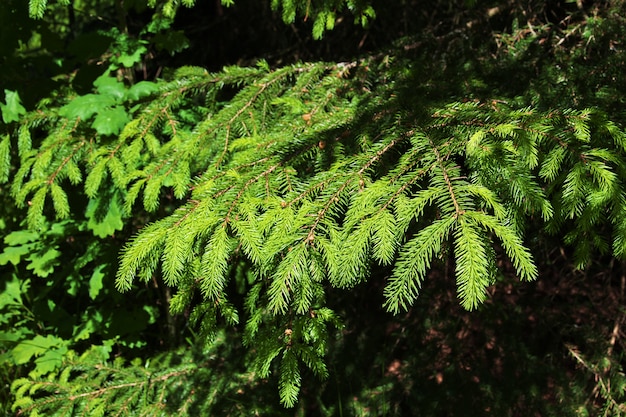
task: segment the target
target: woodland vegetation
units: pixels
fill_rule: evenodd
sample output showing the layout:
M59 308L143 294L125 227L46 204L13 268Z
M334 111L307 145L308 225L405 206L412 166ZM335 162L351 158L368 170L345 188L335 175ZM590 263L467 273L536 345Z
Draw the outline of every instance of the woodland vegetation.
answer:
M626 416L624 310L626 282L626 3L622 0L480 1L272 0L4 0L0 12L0 330L0 413L23 416L249 416L253 415L406 416Z

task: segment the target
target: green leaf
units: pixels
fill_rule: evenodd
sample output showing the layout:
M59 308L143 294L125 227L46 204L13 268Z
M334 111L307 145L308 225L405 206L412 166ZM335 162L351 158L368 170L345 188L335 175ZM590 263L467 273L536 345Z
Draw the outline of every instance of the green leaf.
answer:
M30 252L31 245L24 245L20 246L12 246L5 248L3 252L0 255L0 265L4 265L10 262L14 265L18 265L20 262L22 257Z
M6 346L18 342L24 338L23 328L21 328L14 331L7 332L3 331L0 331L0 347L3 343ZM0 355L0 364L3 360L2 355ZM2 322L0 319L0 323Z
M91 199L88 204L85 215L89 220L87 224L87 228L92 231L94 235L103 238L114 235L116 231L122 230L124 226L122 208L120 204L119 197L113 196L108 201L104 198ZM99 211L99 207L107 207L103 215Z
M38 276L44 278L51 274L59 263L58 259L62 253L54 248L48 248L45 250L33 253L26 259L30 262L26 269L32 270Z
M131 68L137 63L141 62L141 57L148 49L144 46L139 46L133 53L129 54L121 54L116 60L123 66L127 68Z
M101 135L117 135L130 120L126 110L121 106L114 106L116 107L103 109L98 113L91 126Z
M10 233L4 237L4 241L7 245L16 246L35 241L35 240L39 239L40 235L36 232L31 230L17 230L19 231L14 231Z
M89 94L77 97L64 106L60 108L59 115L71 119L79 118L82 120L86 120L95 114L97 114L115 105L116 103L116 99L110 95L92 94Z
M117 102L121 102L124 97L126 93L126 89L123 83L105 73L99 77L94 81L94 86L96 86L99 94L103 95L107 95L113 97Z
M29 362L33 356L38 356L49 350L50 348L60 346L63 344L63 340L51 335L45 336L37 335L32 339L23 341L13 348L11 354L16 364L24 364Z
M146 81L140 81L132 86L126 91L125 96L126 100L136 101L140 99L151 95L159 91L159 88L157 84L152 82Z
M102 282L105 275L102 271L107 265L100 265L95 268L89 281L89 295L92 300L94 300L100 292L103 287L103 283Z
M0 103L0 110L4 123L16 122L20 120L20 116L26 114L26 109L22 105L18 93L10 90L4 90L5 96L5 100L6 104Z
M28 374L32 378L38 378L44 375L46 375L60 368L68 351L67 346L61 346L44 351L42 355L35 360L35 369Z
M24 294L26 294L30 286L30 279L21 280L14 275L11 281L7 281L2 292L0 292L0 309L3 309L8 306L13 305L23 305L22 296Z

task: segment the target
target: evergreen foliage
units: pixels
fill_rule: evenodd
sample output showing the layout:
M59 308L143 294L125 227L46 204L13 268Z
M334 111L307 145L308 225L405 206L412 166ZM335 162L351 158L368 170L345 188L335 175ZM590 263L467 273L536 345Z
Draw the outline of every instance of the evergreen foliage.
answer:
M248 387L275 374L280 402L286 407L296 407L305 377L329 378L327 356L344 323L334 294L369 285L379 291L385 311L398 315L413 309L435 265L449 265L454 271L458 301L465 310L477 310L489 297L488 291L509 264L521 280L535 280L541 275L534 255L539 240L552 235L573 247L576 267L588 267L597 253L623 260L626 255L626 136L623 112L614 111L623 101L623 87L606 80L602 69L624 60L622 45L603 38L624 7L619 1L606 14L590 17L554 36L549 26L499 34L475 61L466 58L474 46L461 39L481 34L471 23L444 35L403 38L388 49L343 62L303 62L274 66L261 59L253 66L228 66L214 73L192 65L165 71L159 79L136 81L129 74L147 51L142 42L115 45L117 56L86 92L76 91L68 83L27 111L15 91L6 90L0 146L0 182L26 216L22 235L8 234L0 263L18 266L39 240L49 238L51 224L68 225L123 246L118 265L107 264L107 271L115 269L115 289L131 294L158 281L172 317L184 317L202 347L200 352L172 352L155 357L150 364L111 358L106 343L77 354L79 337L65 344L50 336L48 348L63 349L64 363L13 382L13 411L31 415L203 415L221 408L226 395L236 396L236 381ZM277 0L270 3L286 23L311 18L313 39L332 29L345 6L364 27L375 15L371 4L353 0L312 2ZM533 49L543 44L559 64L582 61L573 74L554 74L539 61L532 69L540 74L524 91L512 91L497 78L519 63L532 66ZM237 329L249 355L236 366L242 380L228 382L220 373L218 349L224 349L224 329ZM194 7L194 0L147 1L156 11L150 22L168 27L180 6ZM104 269L91 263L104 246L100 243L74 272L91 276L86 292L97 297ZM43 276L60 253L48 251L29 258L37 274ZM49 3L44 0L29 0L29 15L43 19ZM122 244L115 235L122 230L133 236ZM547 88L554 75L564 79ZM490 58L484 51L499 46ZM453 72L461 83L449 82ZM567 55L570 48L584 55Z
M134 415L150 416L159 415L210 415L218 412L235 415L246 415L250 412L266 413L269 409L258 397L246 398L243 391L253 390L256 384L250 373L241 372L241 363L225 364L222 357L229 354L224 335L220 334L210 348L197 352L179 350L160 355L145 363L138 360L127 363L121 358L105 362L108 358L106 351L95 346L78 357L71 354L67 357L63 371L53 380L42 379L34 384L29 378L16 379L11 387L19 399L14 402L13 409L26 414L58 416L67 415L125 416ZM224 371L233 374L233 378L222 378ZM35 399L33 393L44 400Z

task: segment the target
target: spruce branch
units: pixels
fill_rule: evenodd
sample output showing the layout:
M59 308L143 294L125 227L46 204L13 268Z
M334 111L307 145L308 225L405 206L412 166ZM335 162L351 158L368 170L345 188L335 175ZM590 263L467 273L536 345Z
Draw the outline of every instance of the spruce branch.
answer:
M443 160L438 149L430 138L429 142L436 157L436 159L440 168L451 199L454 205L455 211L455 218L461 215L466 211L461 208L458 201L453 188L451 180L449 176L448 171L444 164Z
M281 164L277 164L271 166L265 170L254 177L249 179L241 188L233 200L230 204L228 211L224 218L224 223L225 225L229 223L231 219L231 215L237 204L242 197L246 190L253 184L263 177L271 173L278 168Z

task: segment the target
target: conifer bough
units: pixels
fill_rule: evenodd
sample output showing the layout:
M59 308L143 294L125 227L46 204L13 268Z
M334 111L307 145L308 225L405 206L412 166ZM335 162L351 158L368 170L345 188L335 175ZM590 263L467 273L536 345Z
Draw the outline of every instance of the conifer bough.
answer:
M139 216L151 219L123 248L116 283L118 290L131 291L136 282L158 278L177 290L171 302L171 312L181 313L192 307L191 319L199 322L208 336L216 333L221 318L233 326L245 317L245 344L257 348L256 369L260 377L268 376L278 359L280 401L293 407L301 385L300 362L322 378L328 374L323 357L332 329L340 327L339 317L324 303L327 292L353 288L369 280L384 280L384 308L396 314L412 307L433 264L443 259L453 260L459 301L468 311L479 307L498 274L497 259L505 254L521 279L532 280L540 275L525 240L525 224L542 224L556 234L563 222L573 222L565 241L576 245L577 264L584 267L595 248L623 258L626 247L626 197L621 179L625 171L626 134L599 109L544 109L522 106L509 98L447 102L432 100L414 92L416 58L408 48L393 59L378 56L341 64L316 62L271 69L263 60L256 68L228 67L215 74L196 67L182 67L167 79L128 86L117 79L113 71L99 78L92 93L40 107L26 114L0 144L0 178L11 181L11 193L19 204L28 206L28 227L38 229L51 209L59 219L73 215L68 194L80 186L86 198L125 219ZM228 290L241 264L246 266L245 305L235 305ZM31 14L40 16L47 2L31 1ZM18 171L9 172L13 146L19 158ZM290 21L296 12L282 2L284 19ZM372 275L373 266L387 275ZM192 301L200 293L203 303Z

